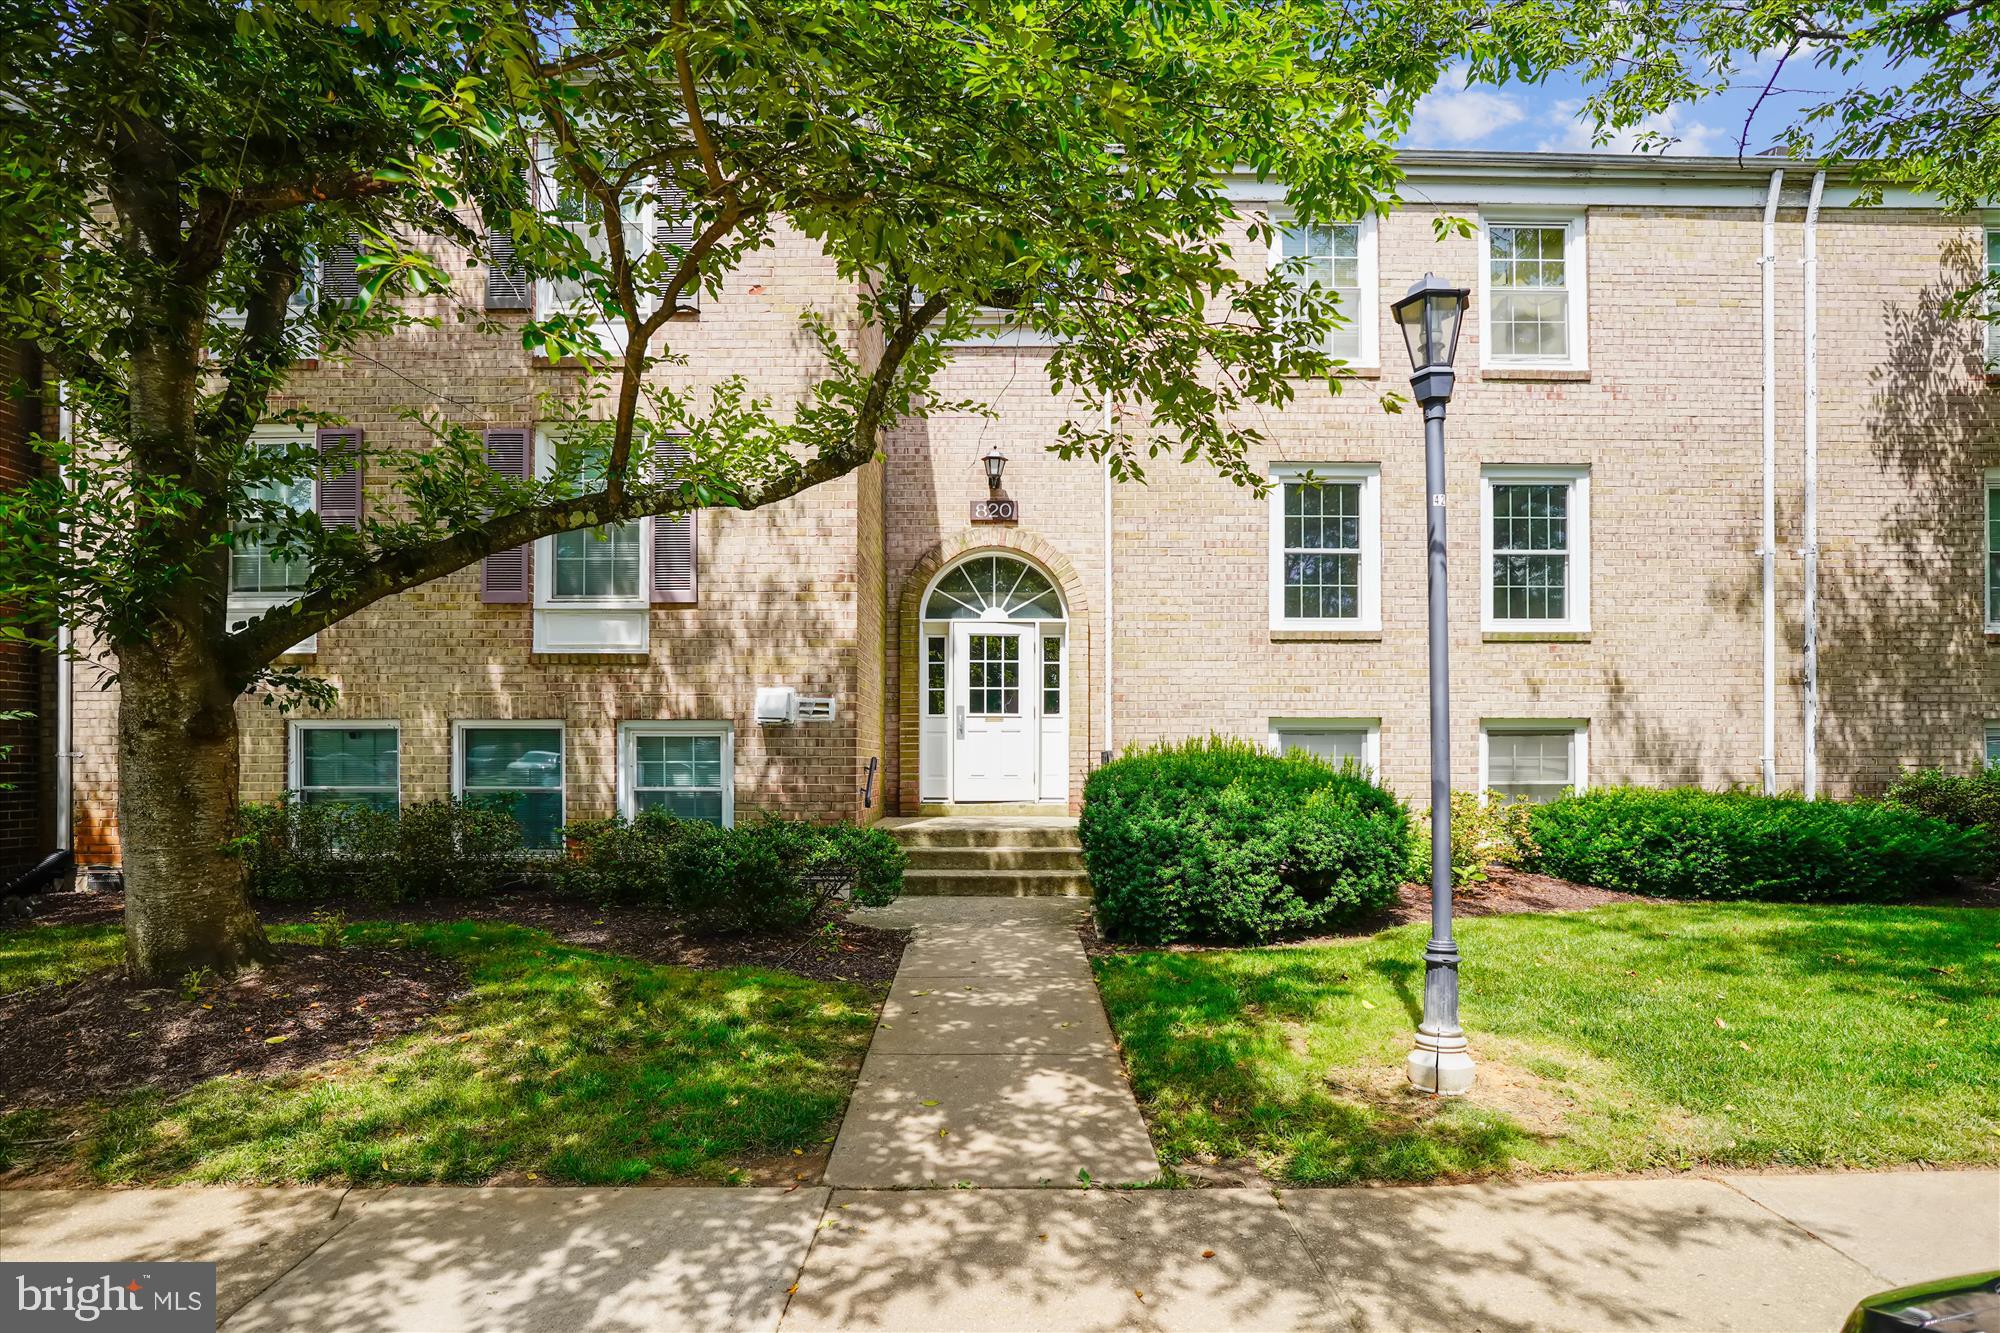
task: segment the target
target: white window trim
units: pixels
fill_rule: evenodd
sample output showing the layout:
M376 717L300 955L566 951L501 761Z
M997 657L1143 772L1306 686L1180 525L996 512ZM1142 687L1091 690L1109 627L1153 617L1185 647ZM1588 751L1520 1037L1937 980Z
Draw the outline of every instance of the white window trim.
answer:
M1358 226L1357 261L1361 309L1347 313L1352 327L1358 327L1360 342L1356 358L1346 364L1352 369L1379 369L1382 314L1378 256L1378 219L1372 213L1336 224ZM1282 228L1296 221L1296 215L1289 209L1275 209L1268 216L1273 228ZM1266 253L1266 275L1274 271L1279 258L1275 238Z
M1371 776L1380 775L1380 717L1272 717L1268 723L1267 743L1272 752L1281 756L1284 752L1283 738L1288 734L1313 733L1360 733L1363 737L1363 763Z
M634 182L633 187L643 192L638 224L640 241L637 253L627 256L635 265L653 250L658 209L657 202L658 180L649 176ZM538 150L529 153L528 170L530 198L536 208L552 211L557 200L556 184L546 163L553 161ZM626 327L616 314L607 310L576 312L594 316L591 327L604 351L614 355L624 355ZM539 314L553 313L561 308L555 298L553 280L537 275L533 294L534 310Z
M302 793L302 750L301 733L316 730L390 730L396 734L398 760L396 792L398 808L402 805L403 748L400 723L389 720L343 719L295 720L289 723L286 790L295 799Z
M1380 588L1381 552L1380 527L1380 464L1276 463L1269 468L1268 537L1267 581L1269 585L1269 625L1272 630L1338 630L1378 633L1381 627ZM1361 527L1359 614L1351 618L1309 617L1287 618L1284 613L1284 484L1305 481L1360 485Z
M555 537L537 538L535 545L534 595L536 609L573 610L644 610L650 607L652 518L644 517L629 521L639 525L639 577L636 597L556 598L553 594ZM537 476L545 479L553 473L556 463L554 434L547 429L539 427L534 432L535 466Z
M558 720L461 719L453 721L450 778L450 792L453 797L463 799L465 795L464 766L466 755L465 735L471 730L554 729L559 737L560 781L555 789L559 798L559 828L568 823L567 787L569 774L566 724ZM527 849L536 854L562 855L562 848L546 849Z
M629 820L637 817L636 792L636 745L639 737L650 735L691 736L717 736L721 740L722 796L722 827L733 827L735 814L734 797L734 725L728 721L683 720L627 722L620 724L618 734L618 788L617 795L619 814Z
M2000 620L1996 620L1991 614L1994 590L1991 569L1991 525L1995 515L1994 495L2000 488L2000 468L1988 468L1983 474L1980 540L1980 559L1982 575L1982 621L1986 633L2000 633Z
M2000 323L1989 320L1981 323L1979 329L1981 361L1988 374L2000 373ZM2000 236L2000 215L1988 213L1980 235L1981 247L1978 263L1982 279L1990 274L1990 263L1988 259L1995 236ZM1985 312L1990 316L2000 311L2000 302L1990 290L1985 297Z
M1480 212L1477 306L1480 313L1479 362L1480 369L1546 369L1584 371L1588 369L1588 272L1586 215L1579 211L1520 211L1508 209ZM1491 227L1496 226L1564 226L1566 290L1569 294L1568 313L1568 358L1495 357L1491 350Z
M1590 468L1585 465L1486 465L1481 470L1480 515L1480 563L1482 631L1492 633L1584 633L1590 631ZM1568 615L1561 619L1499 619L1494 613L1493 552L1493 489L1496 484L1566 484L1571 488L1568 519L1569 559Z
M1489 773L1489 738L1494 733L1520 732L1543 733L1568 731L1570 735L1571 791L1582 792L1589 786L1589 720L1582 718L1487 718L1480 721L1478 755L1478 797L1482 805L1487 802L1490 788Z
M1989 766L1995 761L1987 757L1993 754L1996 742L2000 742L2000 720L1989 720L1984 727L1984 746L1981 757L1982 767Z
M291 604L299 599L302 593L243 593L231 588L226 595L226 621L232 628L242 622L258 618L274 608ZM316 443L316 432L310 427L259 425L251 429L250 440L253 447L268 443L302 444L312 448ZM317 635L312 635L287 649L286 655L314 654L317 647ZM311 509L317 511L319 479L316 470L310 481L313 494Z

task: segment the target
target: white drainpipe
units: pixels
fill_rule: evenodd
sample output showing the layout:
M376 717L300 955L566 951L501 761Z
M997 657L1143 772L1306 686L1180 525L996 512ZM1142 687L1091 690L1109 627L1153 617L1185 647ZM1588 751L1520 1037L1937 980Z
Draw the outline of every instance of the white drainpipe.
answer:
M1817 258L1816 229L1825 178L1823 170L1813 176L1805 219L1802 244L1804 281L1803 309L1803 444L1804 466L1803 491L1803 746L1802 787L1807 800L1817 797L1817 736L1819 722L1817 592L1818 557L1817 530L1818 401L1817 348Z
M1103 529L1104 641L1102 647L1103 677L1103 733L1102 758L1108 759L1115 754L1113 735L1114 710L1113 691L1113 533L1112 528L1114 483L1108 454L1103 471ZM1108 391L1104 397L1102 424L1108 438L1113 423L1113 405Z
M1772 171L1763 218L1763 251L1758 263L1762 271L1762 342L1763 364L1762 431L1762 537L1760 545L1763 636L1762 776L1765 795L1777 793L1775 752L1776 668L1775 574L1775 440L1776 436L1775 383L1775 219L1785 172Z

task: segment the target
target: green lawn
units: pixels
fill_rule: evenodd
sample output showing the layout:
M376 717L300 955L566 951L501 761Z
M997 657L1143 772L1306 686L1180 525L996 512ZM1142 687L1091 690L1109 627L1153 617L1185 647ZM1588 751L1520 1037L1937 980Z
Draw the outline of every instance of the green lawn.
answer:
M348 944L424 948L460 963L471 992L415 1032L344 1059L268 1079L218 1077L173 1098L143 1091L73 1113L30 1112L0 1119L0 1164L53 1165L30 1142L75 1127L84 1131L71 1160L87 1179L109 1184L199 1182L477 1183L499 1175L578 1183L740 1179L744 1166L817 1150L836 1128L875 1020L875 997L867 988L750 967L711 972L656 965L563 945L539 930L484 922L421 926L362 923L345 932ZM73 976L118 956L117 927L74 928L62 942L46 929L1 935L15 950L0 956L0 992L20 988L19 976ZM308 927L274 927L274 939L305 939Z
M1513 1171L1609 1172L1705 1166L1869 1166L2000 1161L2000 912L1982 909L1643 904L1558 915L1493 917L1461 921L1463 1015L1480 1081L1463 1101L1412 1094L1400 1071L1421 1006L1423 926L1318 947L1110 956L1096 963L1101 989L1164 1162L1252 1161L1273 1178L1304 1185L1462 1178Z
M55 982L68 982L123 961L123 934L118 928L102 926L45 926L25 929L0 930L0 995Z

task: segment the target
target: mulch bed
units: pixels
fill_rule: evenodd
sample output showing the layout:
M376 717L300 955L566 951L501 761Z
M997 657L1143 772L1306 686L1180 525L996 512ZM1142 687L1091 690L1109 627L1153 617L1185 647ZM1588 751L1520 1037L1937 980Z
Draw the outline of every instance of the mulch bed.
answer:
M456 965L419 950L280 946L276 963L192 990L136 983L121 969L0 997L0 1032L4 1032L8 1057L0 1063L0 1111L71 1104L143 1086L172 1095L220 1074L264 1076L313 1065L411 1031L463 992L464 975Z
M1667 901L1582 885L1552 877L1503 867L1492 867L1487 881L1457 888L1453 895L1454 914L1466 917L1580 910L1614 903ZM1340 939L1367 936L1409 922L1428 921L1432 909L1429 885L1407 882L1399 886L1397 901L1335 933L1277 943L1270 947L1304 947ZM1167 950L1201 951L1218 946L1197 945L1137 946L1103 940L1096 932L1094 921L1088 919L1079 927L1086 949L1094 955Z
M375 904L357 900L324 905L351 920L426 923L472 920L500 921L543 930L565 943L660 964L711 970L747 965L769 967L817 979L886 985L894 978L909 932L877 929L840 920L829 933L806 936L750 936L698 939L683 935L670 912L644 907L607 907L560 897L544 891L519 891L479 900L441 900L396 904ZM122 894L80 890L47 895L37 903L35 925L116 924L122 917ZM270 923L308 921L316 909L303 905L257 904L260 917Z

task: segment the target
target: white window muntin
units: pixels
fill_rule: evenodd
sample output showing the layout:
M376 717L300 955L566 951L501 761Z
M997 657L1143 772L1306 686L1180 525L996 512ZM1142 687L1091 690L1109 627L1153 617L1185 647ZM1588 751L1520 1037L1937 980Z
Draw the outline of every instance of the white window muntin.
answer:
M2000 283L2000 226L1988 226L1983 234L1985 252L1984 273L1989 285L1985 300L1985 309L1988 316L1983 332L1984 360L1989 372L2000 371L2000 299L1990 284Z
M1587 632L1590 625L1590 562L1589 469L1585 466L1521 465L1492 465L1482 468L1480 524L1482 629L1491 632L1527 631ZM1567 488L1564 555L1566 559L1564 613L1561 617L1529 618L1499 616L1496 602L1495 487L1553 485ZM1542 551L1533 554L1552 555L1556 552Z
M1351 259L1354 285L1338 282L1333 268L1348 266L1314 259L1307 264L1303 280L1317 280L1341 293L1340 313L1347 323L1329 334L1325 349L1354 368L1377 368L1380 364L1380 323L1377 219L1371 214L1353 222L1321 225L1337 233L1330 258ZM1273 271L1294 253L1291 241L1301 229L1287 212L1275 212L1270 219L1277 231L1267 256L1267 268ZM1322 247L1310 243L1303 250L1316 251Z
M1984 623L1987 633L2000 632L2000 468L1986 470L1984 477L1984 523L1983 527L1984 567Z
M1588 368L1587 230L1583 213L1562 213L1498 211L1480 214L1480 255L1477 303L1481 321L1479 345L1480 368L1532 368L1583 370ZM1501 351L1495 337L1496 292L1505 299L1515 290L1524 295L1560 292L1564 313L1565 348L1562 355L1507 355ZM1560 228L1564 236L1560 287L1509 288L1495 284L1494 228Z
M1272 629L1336 629L1372 631L1380 630L1380 575L1379 464L1330 464L1276 463L1270 470L1268 582L1270 625ZM1288 487L1305 485L1354 486L1359 507L1358 544L1294 548L1288 534ZM1354 616L1290 615L1286 594L1291 559L1298 554L1332 556L1354 555L1357 577Z
M1281 755L1295 748L1324 758L1338 766L1342 759L1352 757L1371 777L1379 772L1380 718L1330 718L1274 718L1270 720L1267 741L1272 751Z
M484 792L503 793L555 794L556 806L553 828L558 831L567 821L566 790L567 783L566 728L562 722L549 720L498 720L469 719L453 722L451 792L458 797L477 796ZM553 784L526 780L514 785L503 785L489 782L473 783L467 781L467 765L470 754L471 736L476 733L509 730L543 730L555 732L555 747L546 760L556 779ZM539 850L560 850L560 837ZM532 830L524 827L524 838L531 838Z
M278 560L267 554L264 544L240 526L230 551L229 602L231 613L249 611L258 613L296 600L303 590L308 571L304 559ZM317 505L316 470L285 485L258 488L266 492L265 498L287 503L298 514L312 511ZM311 429L279 426L257 426L251 432L251 448L262 449L285 446L312 449L316 439Z
M1542 790L1521 793L1533 799L1552 799L1566 790L1582 791L1588 786L1588 720L1572 718L1540 719L1483 719L1479 739L1479 793L1482 804L1490 791L1506 788L1534 788ZM1503 745L1541 738L1558 740L1560 748L1538 747L1540 759L1556 756L1566 761L1566 771L1543 777L1548 768L1541 767L1532 779L1520 771L1509 771L1504 752L1496 765L1494 739L1501 738Z
M650 605L652 518L639 518L614 527L621 531L615 536L602 536L594 529L538 539L535 544L534 596L537 609L646 610ZM634 565L629 594L595 595L564 595L558 593L557 568L560 547L565 537L576 543L599 542L606 548L602 553L586 547L587 554L630 558ZM535 433L536 468L538 476L548 477L555 470L557 441L553 432L538 428Z
M604 234L599 203L591 198L575 201L584 215L573 222L558 217L566 203L554 169L554 158L537 152L530 157L530 192L539 209L557 223L577 233L594 257L608 256L608 239ZM605 351L623 353L625 330L621 319L579 291L565 291L568 281L538 276L534 286L537 313L572 313L594 318L594 327ZM621 216L628 257L634 265L651 250L657 212L657 182L649 178L629 186Z
M295 720L290 723L289 751L287 758L287 789L297 801L309 804L351 796L361 798L361 803L381 808L398 809L401 803L401 748L399 723L391 721L338 720ZM328 775L309 772L307 765L307 735L314 733L344 732L388 732L394 743L394 773L384 782L379 774L364 782L360 774L343 775L345 781L330 781Z
M704 797L714 795L722 827L734 826L733 724L725 721L650 721L622 723L619 729L618 776L619 813L628 819L635 818L649 803L646 796L655 792ZM649 738L689 739L715 742L718 773L712 782L703 772L690 772L686 783L652 782L642 763L642 749ZM697 768L705 761L697 758Z

